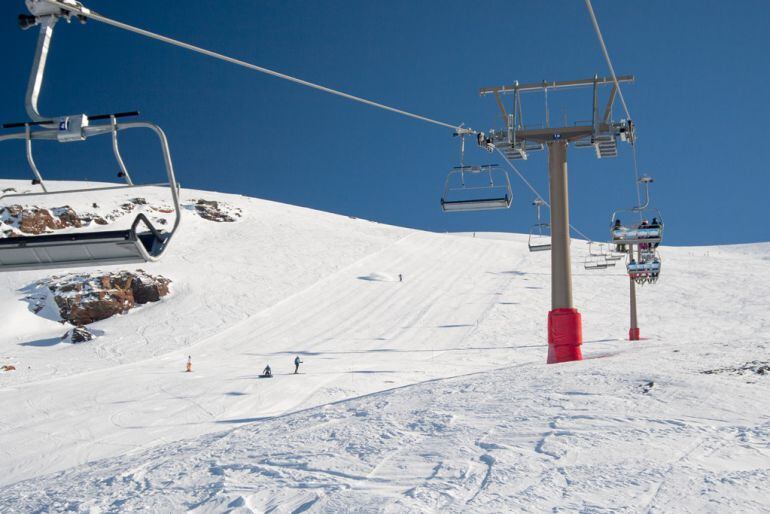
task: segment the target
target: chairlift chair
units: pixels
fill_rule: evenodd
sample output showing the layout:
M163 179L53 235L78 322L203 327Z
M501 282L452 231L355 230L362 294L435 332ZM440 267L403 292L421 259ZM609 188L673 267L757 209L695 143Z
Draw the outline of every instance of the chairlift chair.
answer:
M606 269L612 266L614 267L615 263L610 263L606 261L603 257L599 257L587 255L584 260L584 268L587 270L601 270Z
M587 270L602 270L610 267L614 267L616 263L612 260L607 258L608 254L605 249L605 244L588 241L589 246L588 253L584 260L584 268Z
M0 195L0 202L4 199L98 192L146 187L164 187L169 189L176 218L169 231L157 230L143 213L138 214L128 229L122 230L92 231L0 238L0 271L8 271L117 264L143 263L158 260L165 251L181 220L178 185L176 181L167 138L159 126L146 122L117 122L122 118L139 115L135 112L94 115L81 114L46 118L40 114L37 105L43 79L43 74L54 26L62 17L69 21L72 14L51 4L37 0L28 0L27 5L32 14L19 16L23 30L39 24L41 28L26 98L26 109L31 121L3 124L4 129L23 127L24 131L0 135L0 141L25 140L27 160L33 175L33 185L38 185L41 191ZM83 141L90 137L108 134L112 136L112 148L120 170L118 176L124 180L124 184L55 191L49 190L34 160L32 141L37 140L55 141L64 143ZM166 171L167 182L148 184L134 184L121 156L118 141L118 132L129 129L150 129L158 137ZM75 4L74 0L66 1Z
M664 225L663 219L658 209L650 206L649 184L653 182L652 177L644 176L638 181L645 185L645 200L641 205L628 209L616 210L612 216L610 227L611 243L618 245L638 245L643 244L655 247L661 243L663 235ZM657 220L657 224L642 224L643 220ZM639 223L629 223L628 220L638 219Z
M528 242L528 247L530 252L549 251L551 250L551 230L550 223L545 223L541 221L541 207L545 205L545 201L541 198L537 198L531 203L536 207L537 217L537 223L530 228Z
M656 283L659 277L661 266L661 258L655 251L651 257L644 259L640 256L638 260L630 256L627 262L627 270L630 278L641 285L648 283Z
M441 200L441 208L445 212L474 211L504 209L510 208L512 200L512 190L508 175L505 171L497 170L497 164L476 166L459 166L451 169L446 179L444 191ZM465 181L468 175L472 177L479 175L486 175L487 183L479 183L476 179L472 185ZM494 177L496 173L499 177L496 182ZM456 182L459 177L459 184Z
M455 135L460 137L460 165L452 168L446 177L444 189L441 199L441 207L444 212L477 211L486 210L505 209L510 207L512 200L512 191L509 176L504 170L499 170L497 164L492 164L473 166L464 164L465 136L476 134L473 130L461 127Z
M608 253L605 255L605 259L613 262L618 261L624 258L626 252L621 252L616 249L618 245L608 244Z

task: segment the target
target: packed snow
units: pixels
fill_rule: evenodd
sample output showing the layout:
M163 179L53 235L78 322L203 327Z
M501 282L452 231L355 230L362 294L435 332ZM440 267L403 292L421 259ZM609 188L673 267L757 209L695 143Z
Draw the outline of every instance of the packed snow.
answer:
M183 190L184 213L180 229L163 261L126 269L170 278L170 295L90 326L100 337L77 345L60 340L66 329L47 311L35 314L25 292L32 285L63 270L0 273L0 364L16 368L0 374L0 511L309 512L314 511L473 512L725 512L768 511L770 469L770 325L766 292L770 286L770 244L688 248L661 247L664 263L659 284L638 288L642 342L628 342L628 280L621 265L604 271L583 271L584 241L572 241L575 303L583 315L585 361L546 366L546 316L550 303L549 253L528 253L525 236L514 234L440 234L411 230L235 195ZM201 216L199 200L219 203L233 222L221 222ZM127 200L116 192L97 201L104 216ZM141 192L149 211L164 204L162 190ZM96 200L85 197L55 205L93 211ZM257 377L268 362L276 375L270 380ZM0 181L0 188L25 188L22 181ZM113 221L130 223L133 211ZM304 360L295 376L293 357ZM183 372L189 355L194 371Z

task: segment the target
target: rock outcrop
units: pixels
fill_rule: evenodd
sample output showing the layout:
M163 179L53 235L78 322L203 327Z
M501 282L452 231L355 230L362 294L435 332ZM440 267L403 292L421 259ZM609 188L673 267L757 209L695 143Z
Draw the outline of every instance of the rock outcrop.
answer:
M91 341L95 338L94 334L84 327L74 327L66 332L62 337L62 341L74 344Z
M195 205L195 209L198 215L206 220L218 222L235 222L237 217L241 217L240 209L230 207L220 202L201 199L197 199Z
M72 227L79 228L92 222L102 225L107 224L106 220L101 217L87 214L81 216L68 206L57 207L50 209L46 209L34 206L26 208L17 204L0 208L0 223L5 228L1 231L7 238L16 235L36 235L50 233L54 231Z
M77 327L81 327L120 314L126 313L135 306L158 301L169 293L170 280L164 277L150 275L141 270L134 272L123 271L110 273L80 274L73 273L44 280L35 285L45 290L43 294L30 295L29 299L33 311L40 312L51 296L61 320Z

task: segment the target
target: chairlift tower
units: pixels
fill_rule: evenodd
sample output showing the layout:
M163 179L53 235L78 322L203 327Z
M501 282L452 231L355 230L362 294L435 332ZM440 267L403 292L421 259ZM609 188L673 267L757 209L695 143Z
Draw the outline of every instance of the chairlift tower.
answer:
M480 95L494 95L505 124L504 130L490 130L491 143L501 149L508 159L527 159L529 152L542 150L547 147L548 152L551 234L551 309L548 315L548 363L556 363L581 360L582 328L581 315L573 304L570 250L570 236L567 152L568 145L594 149L598 158L616 157L618 140L634 143L634 128L631 120L612 121L612 108L617 92L617 85L611 77L594 77L590 79L556 82L552 81L524 84L515 81L514 85L481 88ZM579 88L593 87L593 106L591 122L580 122L570 125L551 127L547 103L548 91ZM546 98L545 125L533 127L524 124L521 95L530 92L542 92ZM601 86L612 86L602 114L599 113L599 93ZM513 113L507 113L501 95L513 94ZM618 76L617 83L634 82L634 76Z
M630 285L630 317L629 340L634 341L640 340L640 330L638 323L636 293L636 284L656 283L661 269L661 261L656 249L663 239L664 227L663 219L659 210L650 206L650 196L649 185L654 182L653 178L644 175L637 181L644 186L644 201L632 208L619 210L613 213L610 229L611 240L617 247L621 247L627 255L627 267ZM624 226L620 217L621 212L625 218L626 214L632 219L637 218L640 224L636 225L629 224ZM653 224L646 224L645 213L654 214Z

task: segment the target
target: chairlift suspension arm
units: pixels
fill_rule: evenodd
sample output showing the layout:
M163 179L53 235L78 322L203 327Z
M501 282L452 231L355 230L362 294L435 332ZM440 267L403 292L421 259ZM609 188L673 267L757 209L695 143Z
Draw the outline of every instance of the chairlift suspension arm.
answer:
M24 133L26 149L26 155L28 163L37 181L41 187L44 192L47 192L47 189L42 178L42 176L39 171L33 157L32 146L32 137L31 128L28 124L25 128L25 133Z
M598 85L596 81L598 80L598 76L595 76L595 79L593 87L593 92L592 115L592 125L594 134L594 137L598 129L599 120L598 119Z
M29 78L25 102L25 106L27 114L31 120L39 122L45 119L39 112L38 103L39 96L42 88L43 80L51 39L53 35L53 29L58 20L56 16L50 15L42 18L40 22L40 28L35 55Z
M117 162L121 170L122 175L128 185L133 185L132 180L123 160L120 151L118 141L118 126L115 114L111 115L110 118L112 129L112 142L113 152Z

